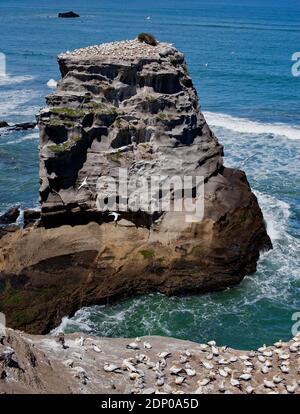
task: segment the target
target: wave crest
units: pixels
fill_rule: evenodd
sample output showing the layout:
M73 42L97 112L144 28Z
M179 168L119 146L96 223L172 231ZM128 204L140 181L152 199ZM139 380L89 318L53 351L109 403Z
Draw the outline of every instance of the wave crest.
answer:
M281 123L266 123L255 121L245 118L234 117L228 114L208 112L203 112L206 120L210 126L225 128L225 129L240 133L259 135L259 134L268 135L274 135L284 137L293 140L300 140L300 127L294 126L289 125Z

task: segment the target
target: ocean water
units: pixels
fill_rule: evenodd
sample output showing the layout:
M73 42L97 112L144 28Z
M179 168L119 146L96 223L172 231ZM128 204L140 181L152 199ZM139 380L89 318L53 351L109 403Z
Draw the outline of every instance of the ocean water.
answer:
M225 148L225 165L243 168L258 198L266 220L269 233L275 248L261 257L256 274L245 278L241 284L224 292L169 298L159 294L146 295L116 304L80 309L72 319L64 318L61 327L67 331L84 331L93 334L109 336L165 335L197 341L206 341L213 338L219 343L246 349L279 339L289 339L292 335L292 314L300 311L299 237L300 221L299 201L300 115L300 78L291 75L292 54L300 50L300 5L298 0L244 0L234 1L206 0L125 1L117 0L61 1L31 0L0 0L0 51L7 56L7 77L0 77L0 118L12 122L31 121L40 107L44 106L44 96L50 92L46 81L60 78L55 56L60 52L93 44L135 37L141 31L151 32L160 40L170 42L185 53L190 72L200 97L202 109L208 122ZM17 203L25 207L38 207L38 130L19 132L0 132L0 212ZM57 12L74 10L82 16L78 19L65 20L56 18Z

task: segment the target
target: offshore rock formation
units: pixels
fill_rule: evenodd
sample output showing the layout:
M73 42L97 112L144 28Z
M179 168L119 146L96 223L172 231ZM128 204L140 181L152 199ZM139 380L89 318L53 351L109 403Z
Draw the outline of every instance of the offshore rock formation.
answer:
M119 168L126 168L128 172L128 182L133 177L137 180L144 177L159 176L202 176L207 179L222 170L222 161L223 149L208 127L198 108L198 99L185 65L183 55L174 48L166 44L160 44L153 46L137 41L129 41L88 48L59 56L59 64L63 78L56 92L47 98L49 107L41 113L39 120L41 131L41 197L43 218L45 223L54 216L70 210L95 211L96 197L100 192L104 200L109 194L106 189L107 177L118 179ZM140 185L140 198L145 200L147 188ZM84 178L88 176L88 186L80 187ZM141 211L147 210L142 206Z
M59 13L58 16L60 18L76 18L80 17L80 15L72 11L68 12Z
M33 336L7 329L0 343L0 393L48 393L71 394L77 393L92 394L98 393L109 394L153 394L157 393L172 394L300 394L300 334L287 343L279 341L271 346L264 346L255 351L240 351L217 346L213 340L206 344L199 344L166 337L149 337L130 339L101 338L75 334L56 337L44 336Z
M245 275L255 271L260 250L271 248L261 211L243 172L223 166L223 149L210 129L199 109L197 95L187 71L183 55L170 45L162 43L153 46L134 40L86 48L58 56L62 78L56 91L47 98L48 107L39 114L40 139L41 217L39 224L4 236L0 241L0 311L6 312L9 325L35 333L45 333L58 324L63 316L74 313L79 307L146 292L159 291L168 294L220 290L240 282ZM142 180L155 176L175 176L204 176L204 217L186 220L186 211L165 211L161 205L154 212L147 209L147 187ZM141 203L139 209L124 209L135 190L119 198L119 221L115 224L108 211L99 210L98 201L105 203L111 195L110 178L118 182L120 167L127 170L127 183L135 178ZM164 200L165 193L159 192L152 197L156 200Z

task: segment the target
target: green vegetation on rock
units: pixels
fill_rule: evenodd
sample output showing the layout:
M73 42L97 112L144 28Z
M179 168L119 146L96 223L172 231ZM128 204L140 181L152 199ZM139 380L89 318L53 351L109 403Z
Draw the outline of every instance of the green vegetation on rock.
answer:
M123 156L123 155L121 151L116 151L118 152L106 154L107 159L113 162L115 162L119 164L120 164L120 160Z
M142 250L138 252L143 256L144 259L150 259L154 258L155 254L154 250L150 249L148 250Z
M48 149L54 153L58 154L70 150L72 146L82 138L79 136L75 136L73 137L61 144L55 144L48 146Z
M162 121L164 121L168 119L168 115L166 113L162 112L158 114L158 118Z
M83 117L86 113L87 112L81 109L66 107L58 107L56 108L52 108L51 111L52 113L63 116L73 118L78 118Z
M90 112L97 114L109 115L113 115L117 114L117 108L114 106L105 104L100 102L100 103L92 101L88 103L86 107Z

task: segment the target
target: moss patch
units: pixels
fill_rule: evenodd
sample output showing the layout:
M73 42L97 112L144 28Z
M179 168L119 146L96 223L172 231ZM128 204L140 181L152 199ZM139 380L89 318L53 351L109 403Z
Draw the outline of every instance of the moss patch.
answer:
M120 160L122 159L123 155L121 151L116 151L118 152L107 154L106 153L106 158L111 161L120 164Z
M75 108L63 107L59 107L55 108L52 108L51 111L52 113L66 117L74 118L78 118L83 117L86 113L84 110Z
M129 123L125 120L121 118L117 118L114 123L115 124L113 125L119 129L127 129L128 131L129 127Z
M100 103L92 101L88 103L87 108L88 109L92 112L96 114L110 115L114 115L117 114L117 109L116 107L111 105L107 105L103 103Z
M150 259L154 258L155 254L154 250L150 249L148 250L142 250L138 252L143 256L144 259Z
M191 250L188 254L189 255L196 257L200 256L203 253L203 249L201 245L195 245L197 246L193 246Z
M62 127L73 127L75 123L69 120L52 117L50 120L45 123L46 126L55 127L55 126Z
M159 112L158 118L159 120L164 121L168 119L168 115L166 113L162 112L160 114Z
M61 144L56 144L50 145L49 144L48 149L54 153L62 153L66 151L70 150L71 147L82 138L79 136L74 136L65 142Z

